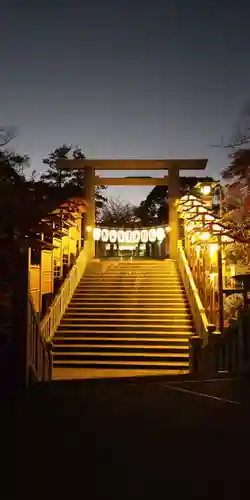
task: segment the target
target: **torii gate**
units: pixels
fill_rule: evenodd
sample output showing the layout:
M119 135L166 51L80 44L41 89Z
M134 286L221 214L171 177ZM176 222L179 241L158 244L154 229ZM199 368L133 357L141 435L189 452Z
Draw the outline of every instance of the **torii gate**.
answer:
M175 201L180 197L180 191L179 174L180 170L205 170L207 163L207 159L63 159L58 161L58 166L63 169L84 169L84 197L88 207L85 216L85 239L89 242L90 256L95 256L95 242L93 236L93 231L87 231L86 228L95 228L95 185L122 185L126 186L159 185L168 185L169 213L169 225L171 229L169 236L170 238L170 258L176 259L179 234L178 227L178 218ZM94 174L96 170L100 171L105 170L130 170L134 171L143 170L149 170L153 171L162 170L168 170L168 175L161 178L143 177L107 178L99 177Z

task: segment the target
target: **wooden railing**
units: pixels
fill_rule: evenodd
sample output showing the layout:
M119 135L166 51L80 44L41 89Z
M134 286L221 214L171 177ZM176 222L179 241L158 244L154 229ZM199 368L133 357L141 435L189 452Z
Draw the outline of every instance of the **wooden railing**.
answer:
M205 310L199 296L199 293L193 278L192 273L187 260L181 241L178 241L178 265L181 275L182 279L188 299L196 331L196 335L201 339L202 345L204 347L207 345L210 333L215 329L215 325L209 324Z
M215 346L216 368L217 372L242 373L250 371L250 314L248 309L242 309L240 312L237 320L231 320L230 325L224 329L223 333Z
M45 381L51 379L51 355L48 346L44 340L41 334L40 324L35 311L31 296L29 296L28 301L28 319L27 326L28 324L27 341L27 383L28 385L33 382Z
M57 328L65 311L80 280L84 272L89 260L89 250L88 243L86 242L77 259L59 290L48 311L41 322L41 334L43 339L48 342L52 339Z

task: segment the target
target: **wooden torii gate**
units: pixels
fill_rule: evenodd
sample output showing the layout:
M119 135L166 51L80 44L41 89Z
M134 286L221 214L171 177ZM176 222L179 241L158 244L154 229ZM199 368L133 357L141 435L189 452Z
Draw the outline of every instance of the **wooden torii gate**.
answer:
M174 259L177 257L178 233L178 216L176 208L176 201L180 196L180 191L179 174L180 170L205 170L207 163L207 159L62 159L58 161L58 166L63 169L84 169L84 198L87 204L87 210L85 218L85 237L89 243L91 257L95 256L95 244L93 236L93 231L87 231L86 228L95 228L95 185L121 185L125 186L168 185L169 211L170 241L169 250L170 248L170 258ZM148 170L152 171L163 170L168 170L168 175L161 178L149 177L127 177L123 178L111 177L109 178L96 176L96 170L100 171L112 170L119 171L123 170L132 171Z

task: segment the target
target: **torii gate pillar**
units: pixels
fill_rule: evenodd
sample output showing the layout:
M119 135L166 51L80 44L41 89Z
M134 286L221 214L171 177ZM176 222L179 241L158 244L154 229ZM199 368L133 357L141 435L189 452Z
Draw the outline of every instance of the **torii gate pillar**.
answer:
M180 192L179 171L178 167L173 167L169 169L168 176L168 195L169 201L169 225L171 229L169 236L169 255L172 260L177 258L178 245L179 233L179 222L176 204L176 200L180 197Z
M89 250L89 257L92 258L95 256L95 243L94 239L93 230L95 226L95 169L89 166L84 166L84 197L87 204L87 211L84 215L84 240L88 242Z

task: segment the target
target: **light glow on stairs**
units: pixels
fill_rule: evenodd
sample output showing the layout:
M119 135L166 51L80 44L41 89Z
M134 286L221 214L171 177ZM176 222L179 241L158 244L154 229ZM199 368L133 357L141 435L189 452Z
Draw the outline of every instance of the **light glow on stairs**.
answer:
M192 320L185 291L174 261L109 261L106 266L98 261L93 261L88 267L57 330L53 343L53 368L54 378L58 378L57 374L60 372L60 378L69 378L72 372L72 378L78 378L80 370L93 372L102 369L105 377L105 370L131 371L131 374L143 372L147 373L187 373L189 369L189 338L193 333Z

